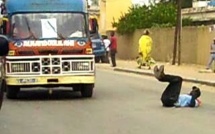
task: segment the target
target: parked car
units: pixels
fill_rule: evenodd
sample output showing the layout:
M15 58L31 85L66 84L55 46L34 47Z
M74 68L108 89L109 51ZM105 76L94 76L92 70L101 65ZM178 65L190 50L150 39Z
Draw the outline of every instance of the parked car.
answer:
M103 62L101 63L106 63L106 52L105 47L103 42L102 37L99 33L94 33L96 34L91 34L90 36L92 41L94 56L95 54L95 61L96 63Z

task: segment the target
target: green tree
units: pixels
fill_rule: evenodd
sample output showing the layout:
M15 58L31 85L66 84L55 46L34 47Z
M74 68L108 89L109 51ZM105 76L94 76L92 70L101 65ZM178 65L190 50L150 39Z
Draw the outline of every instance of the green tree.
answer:
M181 4L182 8L191 8L192 6L192 4L193 0L182 0L182 6ZM170 3L168 2L176 4L177 0L162 0L159 2L166 3Z
M182 8L191 8L192 6L193 0L182 0Z
M176 25L176 16L177 12L176 8L176 4L175 4L171 2L166 2L162 3L159 3L154 5L146 6L137 6L137 5L130 7L127 13L121 15L118 22L117 23L114 19L111 26L116 27L118 33L121 34L125 34L134 32L137 29L141 29L155 27L172 27ZM188 18L183 20L183 25L191 25L192 20Z

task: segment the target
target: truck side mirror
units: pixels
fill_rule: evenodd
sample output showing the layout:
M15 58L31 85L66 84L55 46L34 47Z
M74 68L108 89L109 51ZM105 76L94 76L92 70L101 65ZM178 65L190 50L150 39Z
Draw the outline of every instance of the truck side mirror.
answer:
M6 56L8 54L9 50L9 41L6 36L0 35L0 56Z

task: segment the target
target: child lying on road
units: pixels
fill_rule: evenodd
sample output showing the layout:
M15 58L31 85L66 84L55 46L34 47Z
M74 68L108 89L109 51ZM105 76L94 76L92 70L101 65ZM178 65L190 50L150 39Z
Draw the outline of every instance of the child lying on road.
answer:
M164 66L162 65L159 69L158 66L155 66L154 69L154 74L155 78L161 82L169 82L168 86L166 88L163 93L161 97L161 101L164 107L196 107L200 106L201 102L198 98L200 97L201 93L200 89L198 87L194 86L192 88L191 92L188 94L180 94L182 84L183 80L182 77L173 75L168 75L164 73Z

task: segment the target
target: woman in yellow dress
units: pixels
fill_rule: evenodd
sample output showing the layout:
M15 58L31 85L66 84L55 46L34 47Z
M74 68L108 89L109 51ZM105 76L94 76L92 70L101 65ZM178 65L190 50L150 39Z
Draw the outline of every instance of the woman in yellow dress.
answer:
M139 40L139 51L138 49L139 56L137 58L138 68L141 68L141 66L146 66L150 69L151 69L151 65L155 63L151 56L151 53L153 42L152 38L149 36L150 34L149 30L145 30Z

